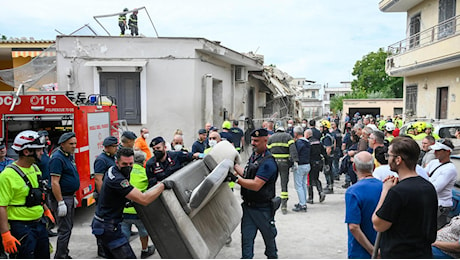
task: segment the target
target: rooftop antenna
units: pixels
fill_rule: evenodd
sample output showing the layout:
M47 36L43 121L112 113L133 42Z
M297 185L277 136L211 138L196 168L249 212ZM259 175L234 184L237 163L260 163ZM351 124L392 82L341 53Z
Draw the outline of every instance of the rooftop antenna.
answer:
M157 37L159 37L158 33L148 12L146 8L143 6L144 7L137 8L123 12L113 13L114 14L98 15L92 17L96 20L96 21L104 30L110 37L111 35L107 29L99 22L98 18L103 18L107 17L118 16L124 14L133 13L131 12L138 11L143 9L145 10L150 21L155 32Z

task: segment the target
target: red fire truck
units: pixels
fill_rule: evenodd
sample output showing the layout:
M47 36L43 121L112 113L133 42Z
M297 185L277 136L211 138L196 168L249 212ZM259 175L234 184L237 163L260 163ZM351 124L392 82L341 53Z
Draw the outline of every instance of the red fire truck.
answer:
M75 160L80 178L80 188L75 195L79 202L77 207L87 207L94 203L93 192L95 190L93 165L95 159L102 151L104 138L110 135L119 137L117 107L113 98L99 95L91 95L86 97L84 93L80 93L76 96L72 91L62 92L50 92L25 92L21 96L9 93L0 93L0 108L2 124L0 130L0 137L6 141L8 149L7 153L9 157L17 158L17 154L11 148L15 135L24 130L47 130L51 142L50 151L57 146L57 141L63 133L71 131L76 132L77 146L75 153Z

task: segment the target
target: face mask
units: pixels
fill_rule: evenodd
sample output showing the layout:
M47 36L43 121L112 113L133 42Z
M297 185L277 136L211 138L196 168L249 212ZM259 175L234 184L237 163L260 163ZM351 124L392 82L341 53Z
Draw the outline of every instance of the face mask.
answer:
M150 134L146 133L144 135L143 133L143 138L146 139L150 136L148 135Z
M161 160L163 158L164 154L164 152L159 150L155 150L154 153L155 158L158 158L156 159Z
M288 127L292 127L292 124L288 124Z
M302 123L301 125L304 129L307 125L305 123Z
M209 146L212 147L216 145L217 144L217 140L209 140Z
M181 144L178 144L174 146L174 150L177 151L181 151L183 147Z
M131 172L133 167L131 166L124 166L126 167L122 167L120 168L120 172L121 172L123 176L128 177L130 173Z

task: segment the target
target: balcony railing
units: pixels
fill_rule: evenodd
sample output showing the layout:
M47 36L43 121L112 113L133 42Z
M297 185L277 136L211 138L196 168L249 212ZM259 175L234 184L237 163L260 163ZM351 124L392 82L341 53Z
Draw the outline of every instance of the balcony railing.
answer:
M403 40L389 46L388 49L389 57L396 55L402 54L408 51L427 46L455 35L460 34L460 15L451 18L435 26L413 35Z

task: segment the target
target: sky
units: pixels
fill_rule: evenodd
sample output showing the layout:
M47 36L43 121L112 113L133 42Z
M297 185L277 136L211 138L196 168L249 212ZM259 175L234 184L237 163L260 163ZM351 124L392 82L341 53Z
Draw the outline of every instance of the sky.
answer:
M88 23L99 35L108 35L92 16L111 14L121 12L125 7L131 9L145 7L138 15L140 33L148 37L157 37L149 17L160 37L197 37L220 42L224 46L238 52L254 52L265 56L265 65L272 64L295 78L305 78L320 84L327 84L331 87L339 87L341 81L351 81L355 78L351 75L355 63L369 53L388 46L406 38L406 13L384 13L379 10L379 0L286 0L282 1L268 0L198 0L190 1L184 0L150 1L94 0L62 1L48 0L36 1L24 0L2 2L2 21L0 25L0 34L10 37L32 37L36 40L54 40L59 33L69 34ZM98 19L111 35L119 35L116 16Z

